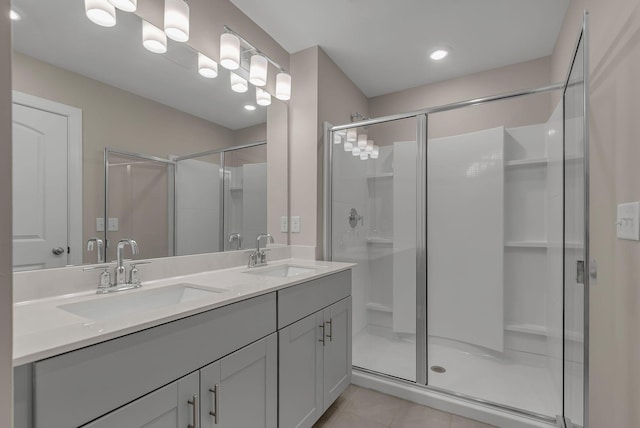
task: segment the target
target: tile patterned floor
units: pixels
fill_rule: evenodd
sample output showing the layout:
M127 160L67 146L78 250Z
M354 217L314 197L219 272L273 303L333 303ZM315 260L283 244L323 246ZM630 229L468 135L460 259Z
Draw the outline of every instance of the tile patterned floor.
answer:
M347 389L326 412L312 428L491 428L491 426L483 423L416 404L370 390L350 385Z

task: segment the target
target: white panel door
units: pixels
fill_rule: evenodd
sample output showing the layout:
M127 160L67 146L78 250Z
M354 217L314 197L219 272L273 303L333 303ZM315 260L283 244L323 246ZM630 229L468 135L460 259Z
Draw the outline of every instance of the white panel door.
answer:
M15 270L25 270L65 266L68 262L67 252L68 242L67 164L68 160L68 117L14 103L13 108L13 262Z

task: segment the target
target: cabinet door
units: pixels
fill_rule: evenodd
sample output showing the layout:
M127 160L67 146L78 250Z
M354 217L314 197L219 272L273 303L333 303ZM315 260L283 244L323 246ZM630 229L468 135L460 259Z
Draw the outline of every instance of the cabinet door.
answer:
M186 428L194 423L193 418L193 404L188 404L189 400L194 403L193 398L195 394L197 400L199 379L197 372L187 376L114 411L85 426L85 428L112 428L116 427L139 428Z
M319 311L284 328L279 331L279 418L280 428L310 428L323 412L323 384L322 380L323 372L323 313Z
M351 378L352 361L351 360L351 344L352 340L351 331L351 296L328 307L323 311L325 327L325 345L323 349L324 355L324 404L323 411L327 409L349 385Z
M277 428L277 335L273 334L266 338L239 350L202 369L200 374L201 414L201 428L236 428L240 427L263 428Z

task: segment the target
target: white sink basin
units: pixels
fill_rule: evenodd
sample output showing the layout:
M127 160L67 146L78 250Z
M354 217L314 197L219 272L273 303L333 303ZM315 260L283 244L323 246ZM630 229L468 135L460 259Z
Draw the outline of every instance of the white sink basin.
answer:
M57 306L58 308L82 317L98 321L112 319L127 315L175 305L228 291L220 288L200 288L192 284L177 284L169 286L131 293L124 291L117 295L103 296L90 300Z
M271 277L284 277L284 278L297 276L312 273L316 271L316 269L311 267L284 264L284 265L254 269L246 271L244 272L247 273Z

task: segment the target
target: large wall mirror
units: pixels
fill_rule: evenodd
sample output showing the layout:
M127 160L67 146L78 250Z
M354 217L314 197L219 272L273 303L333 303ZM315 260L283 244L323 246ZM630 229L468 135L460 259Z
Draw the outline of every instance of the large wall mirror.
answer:
M82 1L54 0L13 0L13 7L23 18L13 23L13 108L14 270L20 271L99 262L96 243L87 244L95 237L109 242L103 259L110 262L114 257L114 243L123 237L137 240L141 251L135 258L151 258L253 248L258 233L271 232L278 244L288 244L288 233L279 233L280 218L287 215L287 167L287 105L274 98L268 108L256 105L255 90L239 93L231 91L229 71L219 66L217 78L209 79L198 74L198 53L187 44L169 41L166 54L151 53L142 46L142 19L135 14L119 13L116 27L100 27L87 19Z

